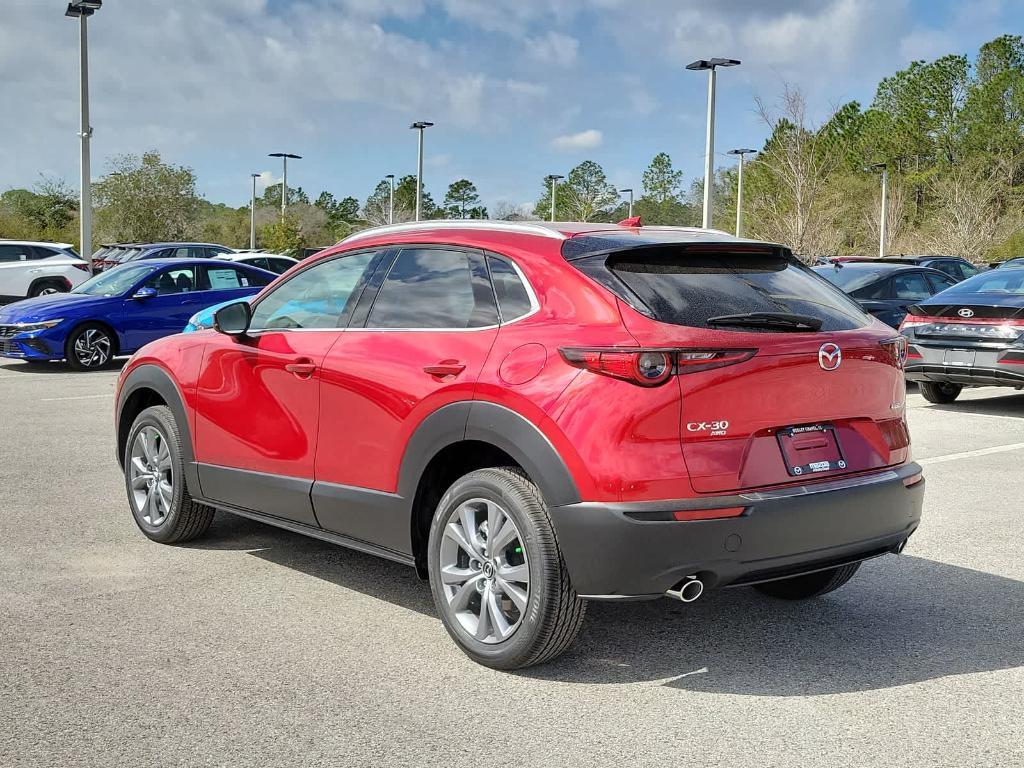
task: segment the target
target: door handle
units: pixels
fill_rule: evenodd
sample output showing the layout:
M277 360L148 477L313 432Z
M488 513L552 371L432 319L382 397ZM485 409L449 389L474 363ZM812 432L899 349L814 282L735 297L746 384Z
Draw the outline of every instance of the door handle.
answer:
M450 360L443 360L434 365L426 366L422 369L427 373L433 376L443 377L446 376L456 376L464 371L466 366L462 363L456 360L448 359Z
M316 364L307 358L302 358L284 366L286 371L293 374L297 377L303 379L307 379L311 377L316 370Z

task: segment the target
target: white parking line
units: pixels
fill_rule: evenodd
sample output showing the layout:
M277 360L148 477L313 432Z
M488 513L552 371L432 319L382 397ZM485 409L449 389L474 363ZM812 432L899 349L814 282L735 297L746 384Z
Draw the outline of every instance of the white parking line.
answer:
M72 400L79 400L101 398L112 398L114 393L107 393L105 394L88 395L78 396L72 396L49 398L41 398L39 402L69 401Z
M1015 443L1013 444L1003 445L951 454L930 458L916 459L916 463L920 465L928 465L942 463L961 459L994 454L1012 451L1024 448L1024 443Z

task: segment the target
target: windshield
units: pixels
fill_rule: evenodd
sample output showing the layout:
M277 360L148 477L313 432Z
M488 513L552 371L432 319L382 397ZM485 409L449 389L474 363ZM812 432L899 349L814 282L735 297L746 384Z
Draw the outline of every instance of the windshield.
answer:
M995 270L979 274L943 291L941 295L944 298L955 298L959 296L973 294L1018 295L1024 295L1024 269L1014 268L1015 269Z
M846 292L851 293L873 282L882 275L882 271L875 269L863 269L847 267L827 266L812 267L815 272Z
M90 279L73 289L71 293L99 296L111 296L123 294L133 285L152 271L151 266L134 266L113 268Z
M108 256L108 260L122 263L135 260L145 252L141 249L135 248L127 248L119 251L115 254Z

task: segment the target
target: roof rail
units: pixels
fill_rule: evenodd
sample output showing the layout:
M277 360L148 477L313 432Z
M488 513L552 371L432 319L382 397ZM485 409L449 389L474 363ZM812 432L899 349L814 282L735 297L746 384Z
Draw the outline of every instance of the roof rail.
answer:
M561 240L566 240L565 235L550 227L537 223L529 223L487 220L453 219L455 220L433 220L404 223L374 227L351 234L340 242L345 243L386 234L409 232L421 230L470 229L527 234Z

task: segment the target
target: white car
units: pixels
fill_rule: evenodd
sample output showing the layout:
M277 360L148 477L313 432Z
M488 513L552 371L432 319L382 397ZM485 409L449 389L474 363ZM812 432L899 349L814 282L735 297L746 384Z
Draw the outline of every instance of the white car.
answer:
M282 274L299 261L288 256L258 251L240 251L233 253L222 253L215 258L245 264L269 271L275 274Z
M78 255L71 244L12 240L0 240L0 300L18 299L68 291L91 277L90 264Z

